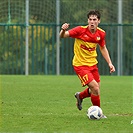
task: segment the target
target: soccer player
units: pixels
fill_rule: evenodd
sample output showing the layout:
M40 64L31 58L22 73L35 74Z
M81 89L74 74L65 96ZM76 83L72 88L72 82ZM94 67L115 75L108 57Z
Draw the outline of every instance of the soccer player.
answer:
M74 47L73 67L81 82L82 86L87 86L87 88L81 92L77 92L75 93L75 97L77 100L77 107L80 111L82 108L82 102L84 98L90 97L92 104L100 107L100 76L98 70L97 64L98 62L96 58L97 58L97 54L96 50L97 46L98 45L102 54L102 55L108 64L110 70L110 74L111 73L115 71L115 69L114 65L113 65L108 51L106 47L105 36L106 36L106 32L102 29L98 27L98 26L100 22L101 15L99 11L97 10L90 10L87 15L88 21L88 25L84 26L78 26L68 30L69 26L69 23L64 23L61 28L60 35L61 38L66 38L68 37L75 38ZM105 117L106 119L106 116L102 116Z

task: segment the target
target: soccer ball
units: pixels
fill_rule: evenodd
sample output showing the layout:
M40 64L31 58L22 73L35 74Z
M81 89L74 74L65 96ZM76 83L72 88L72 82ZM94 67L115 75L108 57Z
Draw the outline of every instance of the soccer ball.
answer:
M97 120L101 119L101 118L103 114L103 112L101 108L97 106L92 106L88 108L87 113L88 118L93 120Z

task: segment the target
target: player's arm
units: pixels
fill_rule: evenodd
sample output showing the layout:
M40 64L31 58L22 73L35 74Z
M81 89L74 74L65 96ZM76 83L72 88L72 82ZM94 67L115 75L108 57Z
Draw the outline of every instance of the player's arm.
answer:
M102 48L100 45L100 50L103 56L108 64L110 69L110 73L114 72L115 71L115 67L114 67L110 58L109 53L106 47L106 46L105 44Z
M66 30L69 28L69 24L68 23L64 23L61 28L60 33L60 37L63 38L69 37L69 32Z

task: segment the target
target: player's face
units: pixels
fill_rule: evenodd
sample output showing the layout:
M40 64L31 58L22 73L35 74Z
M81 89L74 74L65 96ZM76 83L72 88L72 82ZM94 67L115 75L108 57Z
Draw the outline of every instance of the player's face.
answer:
M97 28L99 23L100 23L100 21L97 17L96 15L90 15L88 19L89 28L91 32L95 32Z

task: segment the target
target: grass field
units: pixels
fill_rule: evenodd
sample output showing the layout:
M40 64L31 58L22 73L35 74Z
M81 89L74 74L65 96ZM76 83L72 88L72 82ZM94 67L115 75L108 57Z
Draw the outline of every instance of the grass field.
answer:
M132 100L132 84L133 78L130 76L101 76L101 107L104 113L109 119L93 120L89 120L86 115L87 108L91 105L90 99L85 99L83 103L83 111L78 111L76 107L76 100L74 97L74 92L81 91L86 88L81 87L79 80L76 76L10 76L0 76L1 80L0 78L1 107L0 132L13 132L38 133L133 133L133 124L130 123L133 119Z

